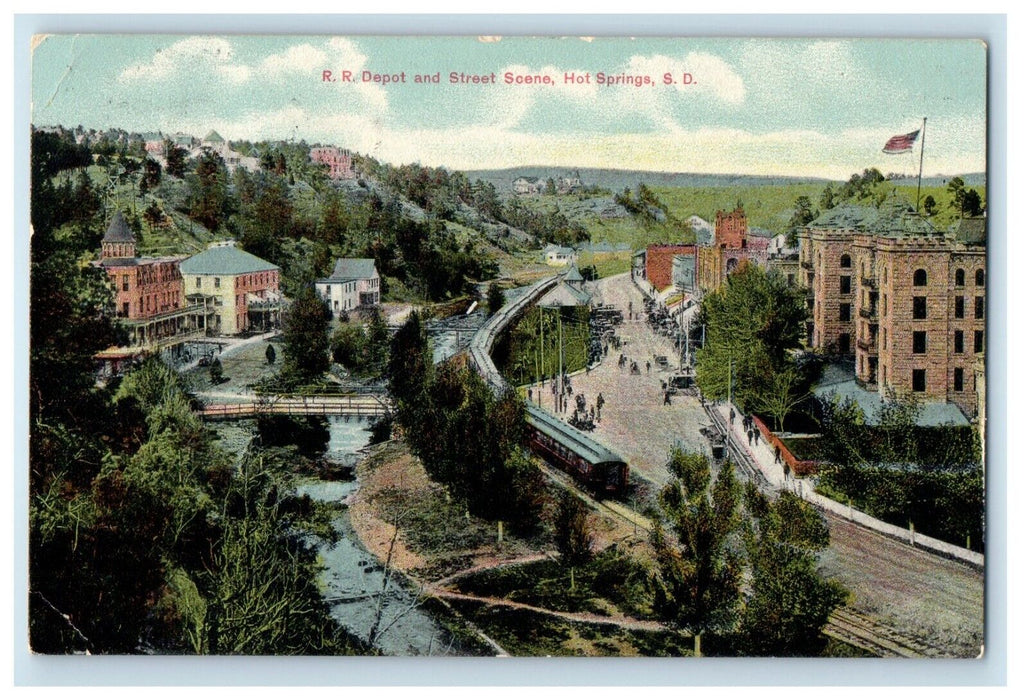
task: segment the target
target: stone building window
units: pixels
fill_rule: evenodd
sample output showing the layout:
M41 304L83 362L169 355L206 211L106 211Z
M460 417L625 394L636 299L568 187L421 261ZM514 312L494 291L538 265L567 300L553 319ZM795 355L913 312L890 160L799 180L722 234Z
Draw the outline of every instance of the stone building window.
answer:
M964 318L964 305L965 300L963 296L959 296L955 298L954 313L955 318L960 319Z
M851 257L847 254L842 254L840 261L840 268L851 268Z
M216 288L220 288L220 278L216 277L214 279L214 287Z
M954 346L953 350L955 354L963 354L964 350L964 338L963 331L957 330L954 334Z
M975 286L984 286L985 280L984 270L980 268L975 271Z
M851 305L847 303L842 303L844 304L840 304L839 311L839 321L850 321L851 317Z
M927 272L923 269L919 269L915 271L913 277L913 286L927 286Z
M979 353L983 352L984 336L984 332L980 330L976 330L974 333L974 352Z
M922 320L927 318L927 310L926 297L922 296L915 296L913 299L913 318L916 320Z
M851 276L840 276L839 280L840 282L840 294L849 294L851 291Z
M914 369L912 372L912 388L914 392L926 392L926 371L923 369Z
M915 331L913 334L913 354L926 354L927 339L925 331Z
M975 319L984 319L984 296L975 296L975 309L974 311Z
M839 345L839 352L844 355L849 354L850 350L850 335L847 333L840 334L838 343Z
M963 368L958 367L954 369L953 383L953 387L954 391L961 392L963 391L964 378L963 375Z
M955 286L959 287L963 287L965 284L965 272L962 268L958 268L955 273Z

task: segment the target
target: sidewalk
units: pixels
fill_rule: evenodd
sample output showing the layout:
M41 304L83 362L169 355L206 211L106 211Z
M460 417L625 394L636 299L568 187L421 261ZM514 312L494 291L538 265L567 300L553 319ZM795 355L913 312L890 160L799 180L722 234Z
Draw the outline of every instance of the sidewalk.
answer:
M803 481L787 475L783 462L776 465L774 452L767 442L763 440L758 431L756 443L751 445L743 426L743 414L736 409L733 423L729 421L731 406L727 403L718 403L713 407L721 416L730 433L731 438L739 449L747 453L769 483L777 490L787 489L794 491L803 488Z
M729 437L740 450L745 452L775 490L788 490L816 507L895 539L948 558L965 562L980 568L984 566L984 555L977 552L887 523L816 493L810 481L787 474L783 464L776 464L773 450L758 432L756 444L750 444L742 424L743 414L736 409L734 421L729 421L731 406L726 403L719 403L713 407L729 430Z

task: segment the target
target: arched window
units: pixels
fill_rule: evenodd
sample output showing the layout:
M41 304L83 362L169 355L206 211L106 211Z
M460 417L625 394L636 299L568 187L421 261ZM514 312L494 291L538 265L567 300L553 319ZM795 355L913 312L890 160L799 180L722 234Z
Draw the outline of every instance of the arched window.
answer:
M965 272L962 268L958 268L955 273L955 286L962 287L965 285Z
M923 269L918 269L914 271L913 280L913 286L927 286L927 272Z
M840 267L845 268L851 268L851 257L847 254L842 254L840 261Z
M975 282L976 286L984 286L985 275L983 269L980 268L975 271Z

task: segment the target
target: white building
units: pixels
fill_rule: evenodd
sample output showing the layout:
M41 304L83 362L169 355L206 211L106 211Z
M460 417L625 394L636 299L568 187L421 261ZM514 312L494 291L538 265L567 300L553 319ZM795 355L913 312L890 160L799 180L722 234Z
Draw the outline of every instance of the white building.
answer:
M566 247L554 246L544 250L545 260L548 265L555 266L562 266L576 263L577 255L574 249Z
M328 302L333 313L337 315L364 306L373 306L380 303L380 278L373 259L338 259L331 276L315 282L317 292Z

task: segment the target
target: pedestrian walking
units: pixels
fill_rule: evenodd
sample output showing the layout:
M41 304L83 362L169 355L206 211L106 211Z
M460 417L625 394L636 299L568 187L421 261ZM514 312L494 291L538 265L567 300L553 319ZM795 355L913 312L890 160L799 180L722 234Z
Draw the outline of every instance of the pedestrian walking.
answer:
M651 364L648 360L646 363L646 369L648 375L650 373L651 365Z
M734 422L735 414L734 408L730 408L729 418L730 424L730 425L734 426Z
M670 405L671 403L670 397L670 393L666 390L664 393L664 399L663 404L666 405Z
M782 457L780 448L776 445L774 454L775 458L775 463L778 464L782 463ZM785 470L787 474L788 468L786 465Z
M596 404L596 410L597 422L601 421L601 414L603 406L605 402L603 395L600 392L597 397Z
M532 388L529 388L528 391L528 395L529 401L530 403L533 399L533 392Z

